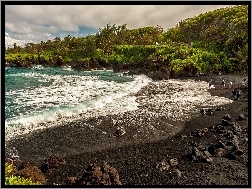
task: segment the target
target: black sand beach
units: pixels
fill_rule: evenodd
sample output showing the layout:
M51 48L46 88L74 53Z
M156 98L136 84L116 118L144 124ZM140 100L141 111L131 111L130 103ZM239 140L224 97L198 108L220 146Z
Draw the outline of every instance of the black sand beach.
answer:
M7 146L16 148L22 161L33 160L37 166L41 166L43 160L51 156L56 156L64 158L66 163L50 172L45 174L48 185L57 184L66 185L66 177L75 177L83 172L89 164L94 163L101 165L104 160L118 171L122 185L239 185L250 186L250 178L249 169L250 167L248 150L250 146L249 131L248 127L249 121L248 102L248 87L242 87L241 97L229 104L221 105L222 111L215 111L217 107L211 107L213 111L213 115L201 115L199 111L190 115L192 119L176 121L165 116L157 116L145 110L150 108L151 112L158 112L158 109L153 110L154 105L149 107L140 107L143 111L126 112L119 115L99 116L78 120L27 135L22 138L18 138L7 142ZM224 90L220 84L222 79L231 80L246 78L246 76L236 76L224 75L222 76L214 76L213 81L215 88L209 90L212 96L226 97L232 100L232 90L226 86ZM235 130L234 124L227 124L223 133L216 131L216 127L227 113L231 118L230 122L236 122L239 126L239 131ZM192 158L192 150L194 146L203 153L212 146L216 146L209 157L199 155ZM137 100L148 91L147 96L158 95L157 90L148 86L137 93ZM171 162L168 170L161 170L159 164L160 161L167 162L174 158L178 159L178 164L173 166ZM126 130L125 136L117 137L113 136L118 126L123 126ZM235 145L229 143L236 135L239 154L232 156L232 152L238 149L233 149ZM209 81L210 76L190 78L191 79ZM216 147L219 141L225 143L225 147L221 148ZM236 120L239 114L244 114L245 120ZM227 136L229 132L225 131L233 131L233 136ZM242 86L234 81L234 86ZM151 126L156 124L156 128ZM222 153L217 153L222 149ZM197 107L198 110L203 107ZM199 134L202 130L203 134Z

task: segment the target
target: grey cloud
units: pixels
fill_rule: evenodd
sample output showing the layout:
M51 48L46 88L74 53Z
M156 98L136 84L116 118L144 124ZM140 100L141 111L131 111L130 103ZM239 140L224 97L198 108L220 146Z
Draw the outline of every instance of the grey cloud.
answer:
M15 5L8 5L5 12L6 18L5 22L6 32L15 34L18 38L13 39L28 40L26 41L33 39L37 41L46 40L47 35L45 33L50 34L53 36L60 32L63 33L74 32L78 32L80 26L84 26L96 28L103 28L108 23L118 25L127 24L128 28L138 28L146 26L153 26L160 25L165 30L176 25L179 21L208 11L227 6L217 5L65 5L61 6L59 5L55 6L51 5L28 5L30 6L22 5L19 6Z
M158 21L166 30L170 27L174 26L174 23L186 18L217 8L225 7L221 5L150 5L88 5L77 5L68 6L70 5L58 6L47 6L43 5L41 6L37 5L37 6L9 6L6 12L10 12L12 15L16 15L20 20L24 20L30 23L37 24L50 24L55 26L63 30L76 31L77 28L76 25L80 25L89 26L97 28L105 26L108 23L117 24L117 25L125 23L130 27L143 27L143 24L152 25L157 25Z

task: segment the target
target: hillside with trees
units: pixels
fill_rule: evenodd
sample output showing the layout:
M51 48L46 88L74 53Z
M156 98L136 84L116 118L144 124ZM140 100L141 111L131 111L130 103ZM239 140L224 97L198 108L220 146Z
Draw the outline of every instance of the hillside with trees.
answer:
M248 60L248 6L235 6L215 10L190 18L183 20L174 27L168 30L165 34L165 39L169 39L173 41L185 43L197 48L203 48L209 51L212 51L216 53L222 52L228 57L232 64L237 65L239 68L241 62L246 63Z
M71 66L76 69L83 70L111 68L115 71L130 69L137 70L137 73L146 73L167 75L172 77L193 75L198 72L211 73L219 72L230 73L248 71L248 5L243 5L218 9L190 18L181 21L176 26L165 31L161 26L150 26L134 29L128 29L126 24L119 26L108 24L96 34L77 38L69 35L63 38L57 37L53 40L43 41L37 44L31 43L27 43L23 48L14 44L12 48L7 48L5 55L6 66L17 67L30 67L37 64L45 66Z

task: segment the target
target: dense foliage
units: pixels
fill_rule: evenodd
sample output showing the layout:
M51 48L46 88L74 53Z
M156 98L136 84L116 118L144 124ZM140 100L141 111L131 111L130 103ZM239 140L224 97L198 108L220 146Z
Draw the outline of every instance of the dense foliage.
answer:
M12 164L6 163L5 164L5 185L41 185L40 183L34 182L30 179L26 178L25 178L18 176L14 176L12 175L13 169Z
M140 46L124 45L116 46L114 51L109 57L109 61L116 64L121 63L132 63L136 62L138 63L142 63L150 61L168 63L172 64L172 70L176 73L186 69L190 72L199 73L197 72L211 73L219 71L223 71L232 72L232 66L227 57L224 53L216 53L208 51L201 49L193 48L187 45L183 44L173 43L163 45L150 45L146 46L138 45Z
M128 29L126 24L119 26L108 24L96 34L78 38L73 37L69 35L63 39L57 36L54 40L50 40L36 44L28 43L23 48L14 44L12 48L6 49L5 59L10 65L14 65L20 67L29 67L33 64L41 64L47 66L61 66L70 65L77 68L84 68L101 66L101 67L114 66L121 64L135 63L137 64L149 61L159 61L168 63L173 66L173 71L177 72L184 69L189 71L206 72L222 71L228 73L239 71L247 71L248 61L248 6L243 5L218 9L190 18L181 21L174 27L169 29L165 32L160 26L151 26L134 29Z
M164 34L165 38L173 41L186 43L198 48L203 48L207 50L211 50L217 52L222 52L227 55L232 63L238 64L241 62L246 62L248 59L248 6L242 5L244 6L236 6L223 8L215 10L190 18L184 20L180 22L174 27L170 29Z

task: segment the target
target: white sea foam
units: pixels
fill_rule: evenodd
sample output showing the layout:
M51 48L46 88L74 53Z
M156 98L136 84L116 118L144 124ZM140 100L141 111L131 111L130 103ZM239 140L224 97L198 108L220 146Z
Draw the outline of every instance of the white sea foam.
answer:
M15 95L17 97L12 101L17 105L17 109L27 108L26 112L10 119L6 119L5 123L6 127L6 140L8 140L15 136L25 134L40 129L52 126L66 121L70 121L74 119L77 119L80 114L84 114L87 117L98 115L114 114L129 111L136 110L138 105L136 101L136 97L129 95L136 92L149 83L150 79L143 75L137 76L133 81L120 83L112 81L111 82L100 80L96 76L54 75L51 76L40 74L44 80L51 83L51 85L32 89L31 88L27 88L16 91L10 91L6 92L7 96ZM28 73L31 78L35 75Z
M75 119L110 115L113 114L121 114L124 112L137 110L141 106L151 107L153 112L143 109L148 115L169 117L175 121L178 120L187 119L189 115L192 111L196 111L195 106L215 106L230 103L233 101L226 98L213 96L207 91L208 87L208 82L189 80L182 81L172 79L164 81L153 82L148 77L141 75L135 77L133 81L119 83L114 81L107 81L99 79L99 74L95 76L65 75L50 75L32 72L20 73L24 77L35 77L49 84L45 86L25 88L14 91L7 91L5 96L14 96L13 101L6 104L14 103L17 111L21 110L19 114L5 120L6 132L6 140L19 135L29 133L35 130L46 128L75 120ZM147 94L137 98L133 95L150 82L157 92L157 94L148 95Z
M224 97L212 96L208 90L208 83L203 81L185 80L180 80L170 79L170 80L155 82L152 83L152 87L156 90L158 94L154 95L147 96L143 96L139 98L138 103L142 106L151 106L151 110L155 110L155 114L158 116L164 116L169 118L175 121L182 120L186 120L190 117L192 113L198 112L200 111L196 108L200 106L210 107L214 107L219 106L224 104L228 104L233 102L232 100Z
M43 69L44 67L45 66L39 65L32 65L32 69Z

